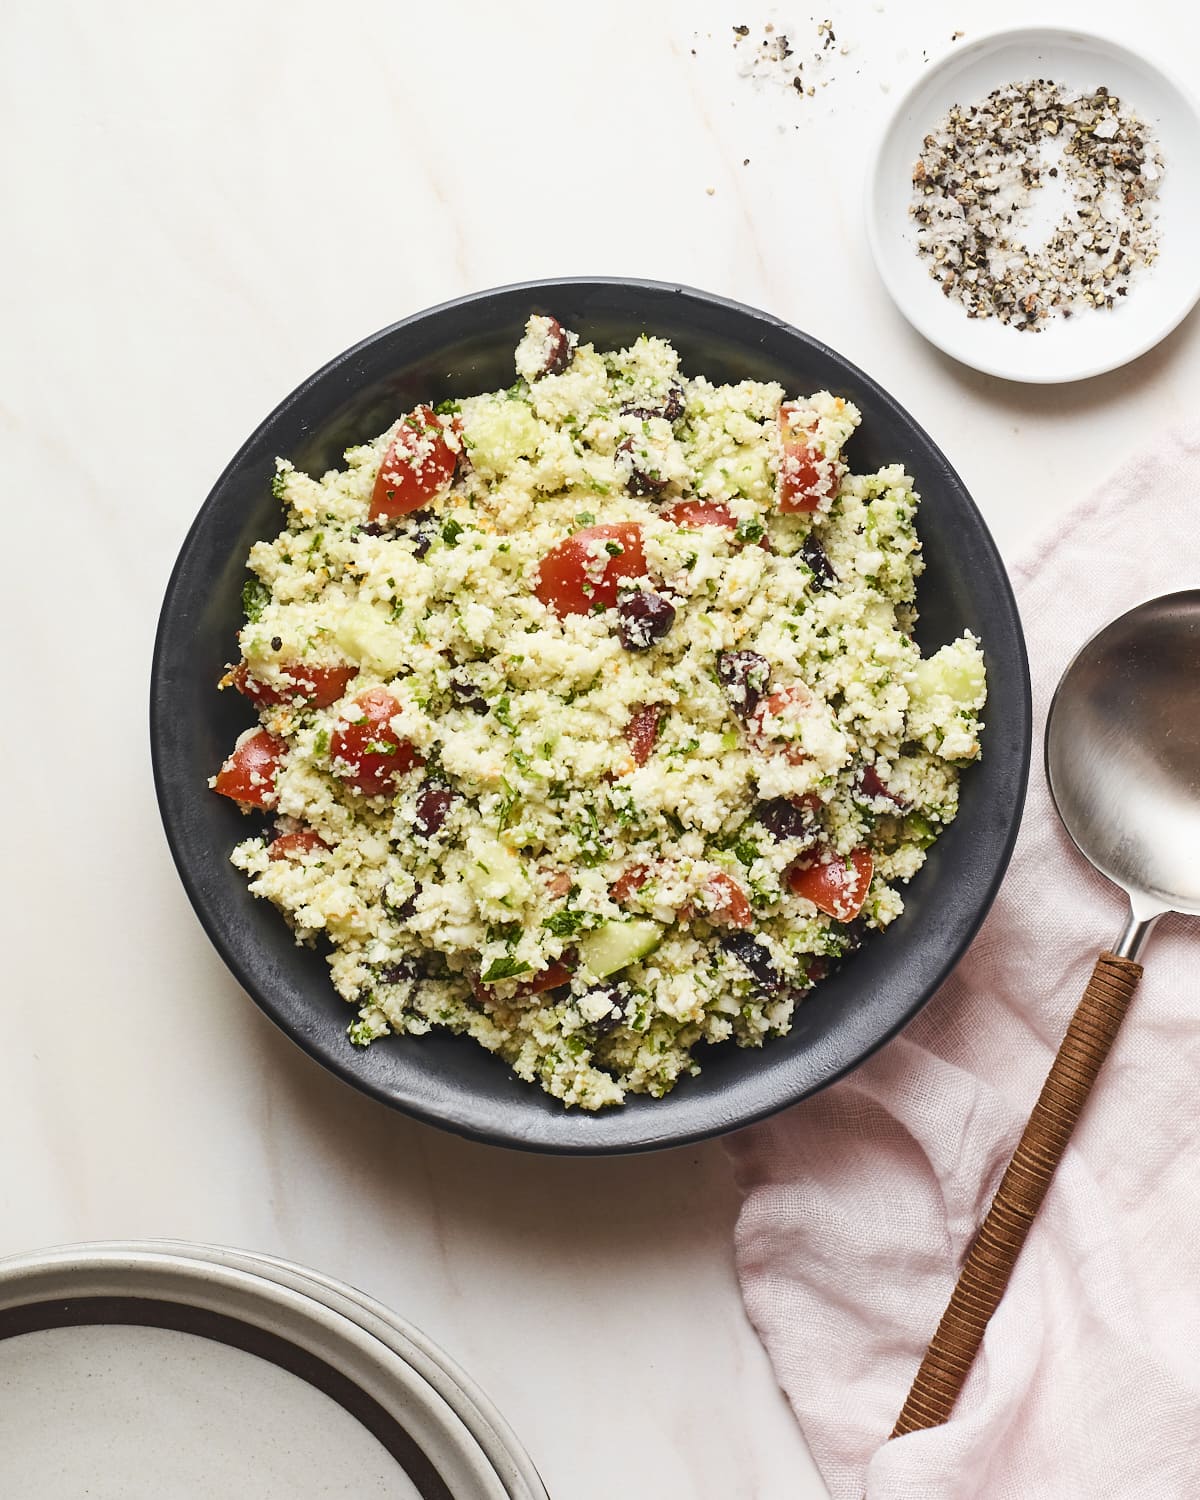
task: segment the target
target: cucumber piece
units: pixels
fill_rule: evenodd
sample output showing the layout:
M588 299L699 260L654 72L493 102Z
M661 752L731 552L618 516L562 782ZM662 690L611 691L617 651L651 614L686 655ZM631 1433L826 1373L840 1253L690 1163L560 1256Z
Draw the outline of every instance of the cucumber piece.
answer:
M361 601L351 606L341 617L334 631L335 641L353 661L376 670L385 677L396 676L405 665L410 655L410 646L403 631L390 623L376 606L368 602Z
M582 937L577 946L581 968L594 978L603 979L653 952L661 941L664 929L659 923L645 919L633 919L626 921L609 921Z
M966 636L944 646L932 656L920 662L914 670L910 686L910 702L914 707L932 704L941 696L949 698L955 706L971 709L980 707L987 691L984 662L977 643Z
M479 833L469 838L467 851L466 882L477 903L483 905L524 900L528 894L528 884L518 857L504 845L487 835Z
M529 406L523 401L502 400L484 402L474 408L465 420L464 437L473 467L478 471L491 474L504 474L511 470L519 458L535 456L542 436L542 428Z

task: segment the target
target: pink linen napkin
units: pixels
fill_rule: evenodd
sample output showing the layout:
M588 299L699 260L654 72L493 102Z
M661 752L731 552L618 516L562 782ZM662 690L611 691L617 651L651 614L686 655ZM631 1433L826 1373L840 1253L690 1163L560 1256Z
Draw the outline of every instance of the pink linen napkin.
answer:
M885 1443L966 1253L1025 1122L1098 952L1117 940L1125 901L1074 849L1053 811L1040 761L1047 703L1066 663L1086 637L1114 616L1151 596L1200 585L1200 429L1171 437L1122 471L1013 572L1034 673L1035 751L1027 807L1012 866L989 918L957 971L903 1033L844 1081L780 1116L731 1138L730 1149L745 1197L736 1234L743 1298L835 1500L1192 1500L1200 1495L1200 919L1164 917L1142 953L1146 974L948 1425Z

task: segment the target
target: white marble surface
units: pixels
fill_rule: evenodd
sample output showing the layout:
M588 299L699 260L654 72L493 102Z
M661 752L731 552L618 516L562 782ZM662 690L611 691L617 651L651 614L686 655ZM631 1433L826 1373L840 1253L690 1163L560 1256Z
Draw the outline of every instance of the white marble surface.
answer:
M922 343L885 299L862 242L860 204L866 153L898 90L960 30L975 36L993 8L960 0L779 6L778 19L811 52L826 12L849 52L828 58L829 86L809 100L738 77L729 27L769 17L760 5L607 3L593 5L209 0L203 5L10 0L0 23L4 334L0 349L5 525L5 1037L0 1054L0 1253L92 1237L185 1236L270 1250L347 1278L393 1304L467 1364L510 1416L559 1500L649 1495L724 1500L804 1500L825 1494L738 1301L730 1248L737 1196L719 1144L643 1159L571 1162L497 1153L406 1122L326 1077L258 1015L210 950L175 879L154 806L144 721L156 608L175 552L212 479L263 413L326 357L396 316L465 291L533 275L607 272L677 279L768 307L835 345L890 387L946 447L1009 553L1165 422L1191 410L1200 370L1200 328L1194 318L1137 366L1073 389L1020 389L963 371ZM1194 73L1200 25L1167 0L1022 3L1007 19L1058 19L1121 33Z

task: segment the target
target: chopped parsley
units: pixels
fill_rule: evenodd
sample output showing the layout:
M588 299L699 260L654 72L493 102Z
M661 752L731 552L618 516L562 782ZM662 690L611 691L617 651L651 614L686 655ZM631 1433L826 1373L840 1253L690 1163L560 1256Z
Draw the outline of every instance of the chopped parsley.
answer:
M590 914L578 911L564 909L552 914L543 921L542 926L556 936L567 937L576 935L591 921Z
M247 622L258 623L271 598L271 591L259 578L252 578L244 584L242 592L242 603Z
M515 812L520 803L521 795L519 791L511 786L505 779L501 779L502 795L496 823L497 832L503 831L510 823Z
M490 983L519 976L530 971L530 964L509 956L495 959L481 976L482 983Z
M764 526L758 519L748 518L738 522L735 529L735 537L740 542L748 544L760 541L764 534Z

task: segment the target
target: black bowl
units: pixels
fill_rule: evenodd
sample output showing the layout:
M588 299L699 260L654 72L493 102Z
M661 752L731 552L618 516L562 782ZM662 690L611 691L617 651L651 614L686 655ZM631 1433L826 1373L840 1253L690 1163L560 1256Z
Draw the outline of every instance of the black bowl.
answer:
M423 1120L475 1138L529 1149L569 1153L614 1153L682 1144L743 1126L821 1089L867 1057L915 1014L960 958L990 906L1011 854L1024 795L1031 743L1030 686L1022 630L1007 576L984 522L954 471L921 428L876 384L830 349L764 313L679 286L587 277L516 285L447 303L390 326L334 359L297 389L259 426L222 474L189 532L167 588L155 648L151 689L151 736L156 787L167 836L187 893L220 955L261 1008L314 1058L360 1089ZM918 522L928 566L919 586L920 644L929 651L969 627L983 642L990 680L983 760L963 775L960 813L905 894L905 914L824 982L798 1010L791 1034L757 1049L701 1048L701 1076L685 1080L663 1101L634 1096L625 1106L593 1115L565 1109L472 1042L449 1034L383 1039L362 1052L345 1037L353 1012L333 991L322 954L297 946L277 910L252 896L226 856L247 828L235 805L208 792L205 784L253 713L244 699L214 689L242 619L244 560L253 541L277 534L281 515L269 488L276 454L315 474L337 465L344 447L373 436L413 404L510 385L512 353L528 314L546 310L601 347L621 346L646 329L673 341L687 370L720 381L779 380L790 393L827 388L854 401L864 416L849 453L856 472L901 461L923 497Z

